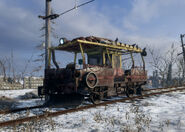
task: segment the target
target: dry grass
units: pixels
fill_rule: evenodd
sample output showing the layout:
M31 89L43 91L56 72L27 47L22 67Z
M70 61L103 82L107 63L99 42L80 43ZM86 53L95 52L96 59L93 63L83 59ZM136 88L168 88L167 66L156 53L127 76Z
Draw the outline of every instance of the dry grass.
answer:
M113 116L104 115L103 113L97 112L94 115L94 116L93 120L97 123L103 124L103 123L108 125L106 126L111 126L113 127L118 126L120 129L120 131L127 132L146 132L150 131L152 123L152 117L148 114L145 113L141 110L140 110L139 106L134 106L132 105L124 115L123 118L121 118L119 119ZM170 121L171 120L164 120L166 121L159 122L158 125L158 131L164 131L169 127ZM120 109L121 108L117 107L117 111L120 111Z

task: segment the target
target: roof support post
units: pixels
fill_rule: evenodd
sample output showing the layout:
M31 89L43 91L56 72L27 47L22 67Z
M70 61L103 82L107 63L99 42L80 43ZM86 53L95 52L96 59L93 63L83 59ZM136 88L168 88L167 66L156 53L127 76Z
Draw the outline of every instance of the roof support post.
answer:
M135 66L135 63L132 52L130 52L131 57L132 61L132 68L136 67Z
M122 56L120 54L120 68L122 68Z
M51 51L52 55L52 59L55 66L56 66L57 70L59 69L59 66L56 61L55 54L55 50L53 48Z
M144 58L141 54L141 56L143 63L143 69L145 72L145 63Z
M103 52L103 65L105 66L106 65L105 52L104 50Z
M83 48L81 43L79 43L80 48L83 60L83 68L85 68L85 63L86 65L85 61L85 57Z
M112 62L108 49L106 48L107 53L108 57L109 60L112 65Z
M76 62L77 54L75 51L74 59L74 63L76 66Z

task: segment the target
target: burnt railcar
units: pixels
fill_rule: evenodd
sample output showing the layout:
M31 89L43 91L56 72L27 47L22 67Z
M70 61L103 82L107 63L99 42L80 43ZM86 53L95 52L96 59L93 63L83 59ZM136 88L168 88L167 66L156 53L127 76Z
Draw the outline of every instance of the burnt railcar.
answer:
M146 52L145 49L143 50L137 46L125 44L115 41L110 40L108 39L90 36L91 37L82 38L84 37L73 39L72 41L62 38L60 42L59 46L50 48L50 56L56 68L51 68L45 69L44 83L43 87L39 87L38 90L40 96L45 96L46 100L48 100L54 97L62 95L66 95L70 96L76 94L87 96L95 103L101 100L110 96L116 96L124 93L128 96L135 94L142 94L142 90L141 86L146 84L147 80L147 72L145 68L144 56L146 56ZM55 51L57 50L66 51L74 53L74 62L69 64L64 68L60 68L57 63L55 57ZM132 65L130 69L126 70L122 67L122 58L125 54L129 54L132 60ZM137 53L141 55L143 66L139 67L135 66L134 58L132 53ZM82 59L77 59L78 54L82 55ZM80 68L75 67L77 64L83 66Z

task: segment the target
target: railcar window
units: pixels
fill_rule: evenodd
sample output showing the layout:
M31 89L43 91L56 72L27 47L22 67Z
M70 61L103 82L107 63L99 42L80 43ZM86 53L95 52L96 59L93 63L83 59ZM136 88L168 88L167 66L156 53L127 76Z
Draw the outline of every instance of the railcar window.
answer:
M120 56L114 56L114 64L116 68L119 68L120 66Z
M102 57L99 55L88 55L88 64L93 65L102 65Z
M132 60L130 56L130 54L126 54L128 55L123 55L122 60L122 66L124 70L129 70L132 66Z
M55 50L55 57L58 64L60 68L63 68L67 66L67 64L71 63L72 62L74 58L74 54L72 53L67 52L63 51L62 52L57 50ZM56 68L54 65L51 65L51 67ZM51 63L53 64L52 60Z
M111 63L107 54L105 54L105 63L107 66L111 66ZM111 60L112 60L112 54L109 55Z

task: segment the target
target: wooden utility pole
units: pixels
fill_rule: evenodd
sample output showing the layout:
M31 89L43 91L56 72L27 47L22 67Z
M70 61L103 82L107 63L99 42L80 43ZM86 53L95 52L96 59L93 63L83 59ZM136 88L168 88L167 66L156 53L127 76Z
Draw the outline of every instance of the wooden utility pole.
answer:
M183 34L180 35L181 39L182 49L183 53L182 51L184 63L183 68L183 81L185 81L185 49L184 45L183 38L185 35L185 34L181 35Z
M49 69L50 68L49 63L50 59L49 61L49 49L51 45L50 40L50 29L51 31L50 24L50 18L46 16L50 16L51 14L51 7L50 6L51 0L46 0L46 4L45 17L46 15L45 24L45 28L46 26L45 31L45 69Z

